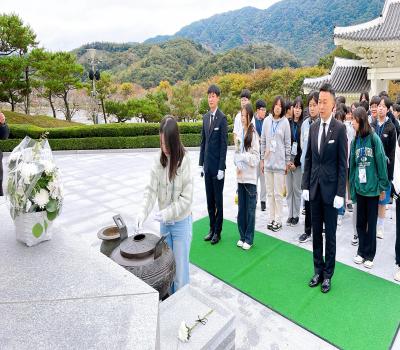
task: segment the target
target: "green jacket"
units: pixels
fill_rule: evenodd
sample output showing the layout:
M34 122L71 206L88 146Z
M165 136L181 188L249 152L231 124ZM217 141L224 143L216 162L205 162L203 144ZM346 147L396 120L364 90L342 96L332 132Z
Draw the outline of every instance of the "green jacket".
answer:
M382 143L378 135L374 131L373 133L363 138L357 137L351 142L350 165L350 192L353 203L356 203L356 196L357 194L368 197L379 196L382 191L386 191L390 184L387 173L387 160ZM366 168L366 183L360 183L359 174L359 169L363 168Z

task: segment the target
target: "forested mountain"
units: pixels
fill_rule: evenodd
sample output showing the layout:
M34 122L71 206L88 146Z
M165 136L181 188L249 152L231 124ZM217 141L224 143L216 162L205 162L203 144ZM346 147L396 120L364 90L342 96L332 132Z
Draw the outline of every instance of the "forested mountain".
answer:
M255 43L270 43L285 49L300 59L305 64L316 64L319 58L327 54L333 50L333 30L335 26L346 26L367 21L379 16L383 8L384 0L283 0L264 10L248 7L216 15L193 23L183 28L171 37L165 36L156 37L145 41L149 43L155 43L179 37L188 38L203 45L214 52L223 52L239 46Z
M200 81L221 73L245 73L253 69L266 68L299 67L300 63L295 57L284 50L268 44L261 44L239 47L221 54L214 54L199 44L187 39L175 39L157 44L140 44L134 43L120 44L99 42L85 45L75 50L79 62L85 66L87 72L89 68L89 54L87 49L96 48L96 58L100 61L98 66L101 71L109 71L118 82L134 82L146 88L157 86L161 80L165 80L173 84L181 80Z

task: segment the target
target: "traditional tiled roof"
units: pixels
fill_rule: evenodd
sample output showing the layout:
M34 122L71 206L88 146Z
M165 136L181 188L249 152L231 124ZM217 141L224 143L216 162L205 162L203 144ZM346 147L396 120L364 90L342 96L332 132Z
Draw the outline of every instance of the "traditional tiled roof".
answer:
M334 38L355 41L387 41L400 40L400 0L386 0L384 6L381 16L371 21L357 25L346 27L337 27L334 31Z
M362 62L358 60L354 60L339 58L336 57L330 74L316 78L307 78L304 80L303 87L310 90L317 90L325 83L330 83L337 93L359 93L363 91L369 91L370 87L370 82L367 78L367 71L368 67L362 65Z

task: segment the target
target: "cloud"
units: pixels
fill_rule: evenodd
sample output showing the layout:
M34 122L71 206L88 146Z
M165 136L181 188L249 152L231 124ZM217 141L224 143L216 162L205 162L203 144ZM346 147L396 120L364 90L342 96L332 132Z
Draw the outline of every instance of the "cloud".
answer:
M24 22L30 25L36 33L41 46L51 50L70 50L89 42L98 41L129 42L140 42L157 35L172 35L184 26L201 19L209 17L215 14L237 9L247 6L252 6L264 9L279 0L256 0L252 1L240 0L223 0L208 2L197 0L171 0L167 1L157 0L134 1L122 0L87 0L66 0L62 3L48 0L39 1L25 0L14 0L2 4L1 12L6 13L14 12L18 14Z

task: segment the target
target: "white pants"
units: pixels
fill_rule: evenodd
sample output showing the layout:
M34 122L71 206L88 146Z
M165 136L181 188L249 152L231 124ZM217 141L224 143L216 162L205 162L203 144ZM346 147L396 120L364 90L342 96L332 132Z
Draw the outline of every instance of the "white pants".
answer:
M269 221L275 221L279 223L282 223L281 219L282 215L283 194L284 190L285 179L285 175L283 174L271 172L265 170L265 177L266 189L269 206Z
M302 192L301 187L301 182L302 178L301 167L297 167L294 171L288 171L286 178L287 195L288 213L288 218L298 218L300 213L301 197Z

